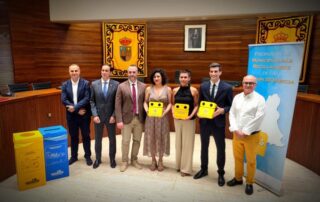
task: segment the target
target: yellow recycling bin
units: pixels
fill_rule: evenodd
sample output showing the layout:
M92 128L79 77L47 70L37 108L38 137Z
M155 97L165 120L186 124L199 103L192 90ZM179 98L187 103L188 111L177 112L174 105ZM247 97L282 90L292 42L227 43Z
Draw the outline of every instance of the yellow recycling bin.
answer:
M184 104L176 103L174 106L173 110L173 114L174 118L179 119L186 119L188 117L189 111L189 106L188 104Z
M217 106L214 102L202 101L200 102L200 106L197 114L199 118L204 118L213 119L215 110Z
M44 153L43 142L43 138L39 131L34 131L22 132L13 134L14 147L15 153L16 166L17 178L18 186L19 190L24 190L40 186L45 185L46 181L45 172Z
M268 135L267 134L263 132L258 132L260 133L256 135L259 135L259 143L257 151L257 154L261 156L264 156L266 151L268 139Z
M161 117L163 113L163 103L161 102L156 102L152 101L150 102L149 103L148 116L151 117Z

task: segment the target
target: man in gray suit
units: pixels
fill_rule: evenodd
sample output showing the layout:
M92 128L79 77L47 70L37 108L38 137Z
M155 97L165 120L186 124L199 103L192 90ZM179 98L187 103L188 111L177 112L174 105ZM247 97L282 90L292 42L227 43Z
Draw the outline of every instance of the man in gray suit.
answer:
M92 82L91 89L91 97L90 101L93 118L95 129L95 147L96 159L93 165L94 169L98 167L101 163L102 138L104 125L106 126L108 132L109 142L109 150L110 166L115 169L116 165L115 157L116 153L115 120L115 99L116 93L119 83L117 81L110 79L110 66L104 64L101 69L101 79L96 80Z
M145 117L145 113L143 107L145 92L146 85L143 83L137 80L138 68L134 65L130 65L127 70L128 76L128 80L120 84L117 91L116 96L116 103L115 107L117 127L121 129L122 135L122 164L119 171L123 172L127 169L128 165L129 146L131 138L131 133L133 141L132 143L131 160L131 164L138 169L142 169L142 167L137 160L137 156L139 151Z

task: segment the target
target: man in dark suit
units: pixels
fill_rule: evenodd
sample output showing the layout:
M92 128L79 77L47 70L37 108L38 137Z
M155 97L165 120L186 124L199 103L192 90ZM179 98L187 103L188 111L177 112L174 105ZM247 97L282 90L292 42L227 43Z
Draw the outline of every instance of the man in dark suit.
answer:
M82 137L84 152L85 150L85 157L87 165L90 166L92 165L90 143L90 123L91 119L90 98L90 87L88 81L80 78L80 68L77 64L73 64L69 66L69 72L71 79L63 83L62 87L62 91L61 98L62 102L66 108L67 126L68 124L69 133L71 137L71 157L69 160L69 166L78 160L79 129L80 127Z
M116 155L115 118L115 97L117 89L119 82L114 80L110 79L110 66L104 64L101 69L101 79L92 82L91 89L91 97L90 101L93 118L95 129L95 147L96 159L93 165L94 169L100 166L101 160L102 140L104 124L106 127L108 132L109 142L109 152L110 166L115 169L116 165L115 156Z
M146 85L143 83L137 80L138 68L134 65L130 65L128 68L128 80L123 82L119 84L118 89L116 95L116 103L115 107L117 127L121 129L122 135L122 164L120 167L120 171L123 172L127 169L128 165L129 144L132 138L131 164L138 169L142 169L142 167L137 160L137 156L139 151L140 145L144 124L145 118L145 114L143 106L145 95L145 91Z
M201 146L201 169L194 177L194 179L198 179L208 175L208 150L210 139L210 135L213 134L217 150L217 154L218 178L218 185L222 187L225 183L224 175L225 173L224 169L225 163L225 119L226 119L225 115L230 109L233 99L233 95L232 86L223 81L219 80L222 73L221 66L219 63L211 63L209 66L209 70L210 80L202 83L200 87L199 103L202 101L208 101L213 102L217 104L217 108L214 114L214 118L212 119L200 118L200 124Z

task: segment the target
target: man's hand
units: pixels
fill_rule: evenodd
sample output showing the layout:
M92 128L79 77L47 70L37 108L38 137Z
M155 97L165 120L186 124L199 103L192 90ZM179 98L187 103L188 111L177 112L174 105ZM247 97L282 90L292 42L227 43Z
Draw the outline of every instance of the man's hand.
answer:
M214 118L220 115L220 114L224 114L225 113L224 108L217 107L217 109L214 113L214 117L212 118Z
M66 107L69 112L73 113L75 111L74 106L70 105L67 105Z
M123 129L124 127L124 126L123 122L121 122L117 123L118 130L119 129Z
M81 108L78 113L79 115L83 116L86 112L87 111L83 108Z
M234 131L238 138L244 138L245 136L245 135L242 131L238 130Z
M93 119L94 123L99 124L101 122L99 116L95 116Z
M111 124L115 123L115 119L114 116L111 116L109 120L110 125Z

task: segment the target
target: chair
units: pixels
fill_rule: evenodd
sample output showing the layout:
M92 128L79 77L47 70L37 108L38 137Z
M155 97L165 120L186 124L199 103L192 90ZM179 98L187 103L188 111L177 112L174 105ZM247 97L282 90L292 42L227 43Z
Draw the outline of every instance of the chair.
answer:
M51 88L51 82L50 81L48 82L44 82L36 83L32 83L32 89L35 90L46 89Z
M208 77L203 77L201 80L201 82L209 81L211 79Z
M298 92L300 92L307 93L308 91L308 85L298 85Z
M179 80L180 72L181 71L177 70L175 72L175 83L179 84L181 82Z
M241 84L241 82L239 81L225 80L225 82L226 82L234 87L239 87Z
M29 89L29 87L28 83L17 83L15 84L8 84L9 89L11 92L15 92L28 91Z

